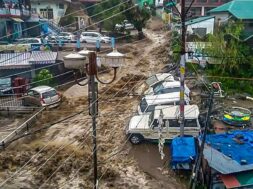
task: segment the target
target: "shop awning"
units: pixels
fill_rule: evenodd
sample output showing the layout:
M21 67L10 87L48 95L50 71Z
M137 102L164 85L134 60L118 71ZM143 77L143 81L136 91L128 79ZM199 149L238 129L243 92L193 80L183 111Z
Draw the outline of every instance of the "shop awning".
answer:
M223 182L226 187L226 188L230 189L234 188L249 187L251 188L253 185L253 171L248 171L250 172L244 172L233 174L225 175L221 175L221 178Z
M24 22L22 19L18 18L10 18L16 22Z

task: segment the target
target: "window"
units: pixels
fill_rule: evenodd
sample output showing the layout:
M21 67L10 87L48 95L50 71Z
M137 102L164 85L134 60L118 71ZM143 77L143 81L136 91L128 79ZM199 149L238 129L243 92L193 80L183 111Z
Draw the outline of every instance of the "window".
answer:
M210 0L211 3L218 3L220 1L218 0Z
M64 4L60 3L59 4L59 9L64 9Z
M176 87L172 88L166 88L161 90L160 93L163 94L176 92L180 92L180 87Z
M35 8L31 8L31 12L32 14L36 14L37 13L37 9Z
M40 9L40 15L44 18L50 19L54 19L53 10L54 9L50 9L46 8L48 9Z
M162 83L161 83L154 85L153 89L154 93L155 94L160 93L158 92L164 88L164 87Z
M145 98L144 97L140 103L140 107L141 111L142 112L146 111L146 109L148 106L147 102Z
M198 0L198 2L202 3L206 3L208 1L206 0Z
M196 119L187 120L186 118L185 123L185 127L197 127L197 124Z
M174 119L173 120L169 120L169 127L180 127L180 123L179 125L178 120Z
M152 123L152 128L154 128L158 127L159 123L160 122L156 119L154 119Z
M97 38L99 36L97 34L93 34L92 37Z
M42 94L43 99L44 99L56 96L57 94L58 93L54 90L52 90L47 92L46 92Z

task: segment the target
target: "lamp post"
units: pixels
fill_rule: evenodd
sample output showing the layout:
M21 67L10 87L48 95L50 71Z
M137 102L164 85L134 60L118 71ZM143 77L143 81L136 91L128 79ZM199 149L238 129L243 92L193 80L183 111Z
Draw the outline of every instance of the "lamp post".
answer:
M73 69L80 69L80 66L81 67L85 68L87 76L88 76L88 80L85 84L81 84L76 80L77 83L82 86L88 85L88 90L89 110L89 114L92 118L92 126L93 132L92 136L93 140L93 157L94 179L94 188L97 189L98 187L98 183L97 160L97 143L96 122L96 118L98 114L98 82L102 83L103 84L109 84L115 81L117 73L117 68L121 66L124 62L124 55L120 53L115 49L110 53L103 57L101 58L104 60L104 64L114 69L114 73L113 77L109 82L105 82L100 79L99 79L98 75L97 62L97 56L96 52L87 50L88 49L84 49L77 54L71 54L65 57L64 58L64 63L65 67ZM89 62L85 61L87 56L89 57Z

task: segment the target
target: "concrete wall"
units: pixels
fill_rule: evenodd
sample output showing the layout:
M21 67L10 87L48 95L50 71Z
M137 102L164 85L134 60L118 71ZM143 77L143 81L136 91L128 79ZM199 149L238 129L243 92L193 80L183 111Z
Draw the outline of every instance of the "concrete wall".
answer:
M33 11L34 11L36 7L36 11L40 16L41 14L41 19L42 17L40 10L41 9L45 9L50 8L48 9L53 9L53 20L55 23L59 23L60 19L60 18L64 16L67 8L68 7L68 3L67 3L63 1L51 1L53 2L47 1L41 1L37 2L31 2L31 6ZM59 8L59 4L64 4L64 9Z
M215 23L221 22L222 25L223 23L228 21L228 19L230 16L230 14L226 12L222 13L220 12L218 13L212 13L211 16L215 16Z
M214 20L216 19L212 18L198 23L192 24L187 26L187 31L189 34L193 34L194 30L194 29L201 28L206 28L206 34L213 34L214 30Z

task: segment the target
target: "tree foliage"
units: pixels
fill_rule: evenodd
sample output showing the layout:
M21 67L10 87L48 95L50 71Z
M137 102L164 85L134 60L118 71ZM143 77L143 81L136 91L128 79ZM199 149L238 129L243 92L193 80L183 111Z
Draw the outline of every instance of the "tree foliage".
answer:
M149 9L145 7L141 8L138 7L131 9L127 11L124 13L128 21L133 24L137 30L139 34L139 37L140 39L143 38L143 34L142 29L146 26L147 22L150 18L151 17L151 13L150 9ZM131 4L130 2L129 6L133 6L132 2Z
M46 69L42 69L36 76L33 81L33 82L37 82L34 84L37 86L44 85L48 85L48 86L52 85L53 80L53 76L51 72L50 71Z
M102 24L105 29L109 31L113 31L115 30L115 26L117 23L121 23L125 20L127 20L131 23L133 24L140 34L140 38L142 34L142 30L145 26L151 15L149 9L145 8L140 9L139 7L132 8L130 8L134 6L134 2L130 1L123 0L127 2L125 3L124 4L122 0L109 0L108 2L102 3L94 8L92 12L92 15L96 15L96 16L92 18L97 22L104 20L101 24ZM109 9L111 10L107 11L106 11L101 14L100 13L105 10ZM130 10L126 11L125 10L129 8L129 9ZM109 19L106 19L110 17L113 17ZM117 7L113 8L111 8L115 6Z
M205 49L209 57L209 61L215 63L219 63L209 67L208 72L211 75L219 76L240 77L244 77L248 78L253 77L253 58L251 50L248 45L241 41L240 38L242 35L244 30L244 26L242 22L231 22L225 27L220 29L213 35L209 35L208 40L211 44ZM229 89L233 89L241 91L246 91L252 94L253 90L252 83L241 81L236 83L240 85L235 85L235 80L221 80L224 84L225 88Z

